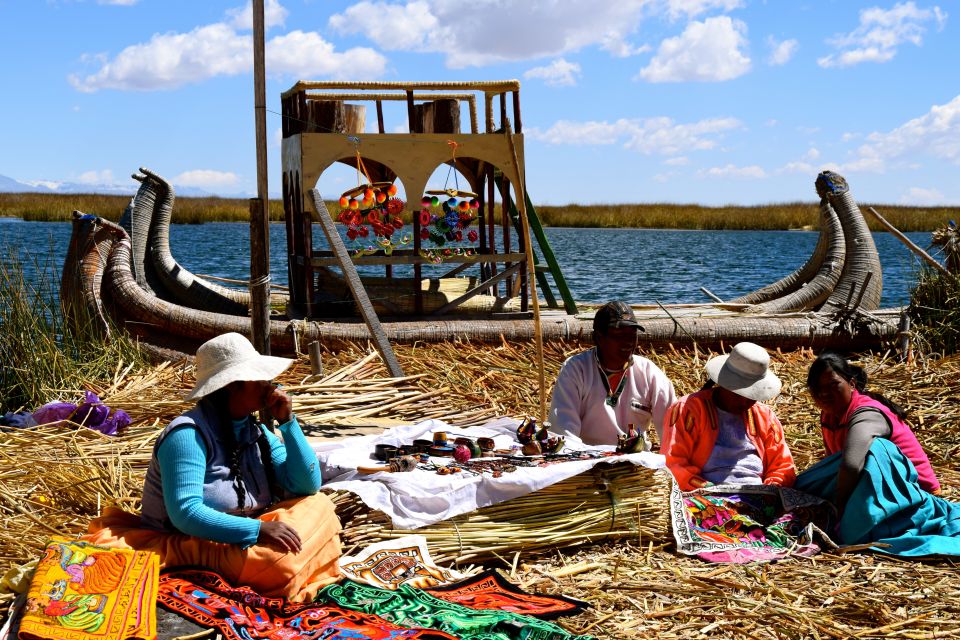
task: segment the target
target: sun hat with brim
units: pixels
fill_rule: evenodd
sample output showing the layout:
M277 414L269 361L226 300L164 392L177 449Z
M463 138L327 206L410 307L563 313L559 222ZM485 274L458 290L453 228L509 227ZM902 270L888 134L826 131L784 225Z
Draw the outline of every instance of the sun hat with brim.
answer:
M249 381L272 380L286 370L293 363L292 359L260 355L246 337L238 333L226 333L209 340L198 348L195 361L196 382L194 388L187 394L187 399L197 399L203 397L236 381Z
M730 354L714 357L706 363L705 368L710 379L721 387L746 398L758 401L770 400L779 394L782 384L780 380L769 368L769 355L763 347L749 342L741 342L734 346Z

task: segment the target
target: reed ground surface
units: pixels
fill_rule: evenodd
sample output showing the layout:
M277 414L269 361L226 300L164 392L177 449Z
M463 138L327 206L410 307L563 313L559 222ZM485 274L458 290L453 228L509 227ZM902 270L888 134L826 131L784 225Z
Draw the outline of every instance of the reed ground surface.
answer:
M691 204L616 204L536 206L537 213L545 225L556 227L646 228L723 230L764 230L815 229L819 227L819 206L813 202L794 202L752 206L731 206L707 207ZM0 193L0 216L21 218L33 221L70 221L74 210L97 215L116 222L131 198L126 196L87 194ZM177 198L172 218L173 223L245 222L249 220L249 200L211 197L203 198ZM957 217L957 209L949 207L912 207L884 204L862 204L863 208L873 206L901 231L931 231ZM283 221L282 202L272 200L269 206L271 221ZM874 231L885 230L869 216L867 222ZM334 213L339 207L330 201L327 207Z
M569 630L602 638L940 638L960 635L960 574L954 560L902 561L854 549L760 565L718 565L675 554L668 533L653 539L627 539L536 553L519 552L505 555L497 567L525 588L588 599L592 606L588 612L559 622ZM85 381L84 386L100 393L110 406L127 410L135 420L124 436L109 439L86 429L43 428L0 432L0 515L5 523L0 540L0 571L35 559L50 533L77 534L108 503L136 510L151 443L167 421L190 406L180 396L193 382L188 363L131 367L119 362L111 375ZM420 417L439 417L459 427L479 423L492 416L537 414L539 405L535 350L531 342L493 345L444 343L397 346L397 355L410 380L388 382L381 362L361 345L322 354L329 384L355 389L318 402L294 404L305 421L323 424L354 416L414 420ZM871 377L872 387L905 406L950 500L960 499L960 356L899 364L886 354L872 354L860 359ZM812 352L774 353L774 368L786 384L773 406L782 420L799 469L807 468L822 452L813 406L802 385ZM704 351L645 352L674 380L679 395L696 390L703 380ZM545 346L546 381L554 380L564 358L589 345L559 341ZM281 380L293 389L310 374L303 357ZM49 389L49 398L77 399L80 389ZM404 394L401 399L379 396L385 389ZM12 602L12 595L0 595L0 605Z

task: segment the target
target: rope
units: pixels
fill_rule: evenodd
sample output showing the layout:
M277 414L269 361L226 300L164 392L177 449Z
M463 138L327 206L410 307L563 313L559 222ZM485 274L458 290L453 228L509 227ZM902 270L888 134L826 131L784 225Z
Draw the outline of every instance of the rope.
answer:
M248 287L253 288L269 285L271 281L271 275L268 273L260 277L255 280L250 280Z

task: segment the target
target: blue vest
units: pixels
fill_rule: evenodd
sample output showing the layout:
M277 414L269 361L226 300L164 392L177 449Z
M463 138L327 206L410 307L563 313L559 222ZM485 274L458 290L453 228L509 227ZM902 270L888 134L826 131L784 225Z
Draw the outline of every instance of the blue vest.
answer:
M226 444L222 438L222 430L232 428L233 424L220 426L214 407L207 400L201 400L195 408L172 421L160 435L155 444L145 479L142 500L142 523L149 527L163 530L176 531L169 518L163 495L162 479L156 452L167 435L176 428L194 428L200 435L206 449L206 468L203 490L203 503L212 509L234 515L240 515L237 493L230 475L230 461ZM264 466L261 460L259 447L256 442L260 435L260 427L250 417L237 435L240 474L246 490L244 515L253 516L270 506L273 498Z

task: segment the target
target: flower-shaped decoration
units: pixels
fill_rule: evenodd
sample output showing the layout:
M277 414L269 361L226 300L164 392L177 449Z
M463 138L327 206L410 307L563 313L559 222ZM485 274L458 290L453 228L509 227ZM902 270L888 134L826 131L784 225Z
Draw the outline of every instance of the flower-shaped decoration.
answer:
M420 233L421 240L431 242L434 246L421 249L420 254L434 263L439 263L456 256L472 256L477 251L471 246L449 246L455 243L468 242L472 245L478 241L477 229L469 228L477 222L480 203L475 193L453 189L426 191L421 201L421 209L419 213Z
M396 197L397 189L396 185L390 182L377 182L362 185L344 192L339 201L340 209L338 221L347 226L346 236L354 245L354 254L368 255L382 249L388 256L396 248L408 245L411 240L410 234L400 233L397 238L393 237L403 229L404 223L400 216L405 206L404 201Z

